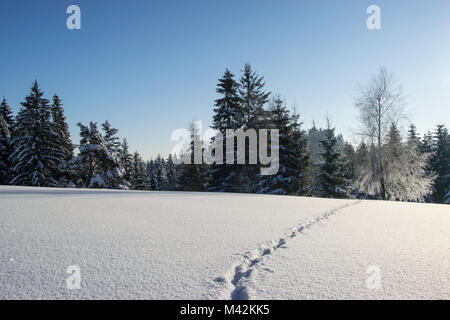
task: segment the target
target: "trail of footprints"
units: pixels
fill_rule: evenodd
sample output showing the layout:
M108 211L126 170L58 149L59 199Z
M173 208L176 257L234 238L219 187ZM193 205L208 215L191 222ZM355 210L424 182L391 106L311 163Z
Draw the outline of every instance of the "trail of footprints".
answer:
M292 230L291 233L277 240L273 240L265 243L258 249L247 252L243 256L243 262L235 267L231 272L231 276L219 277L214 280L217 282L225 282L228 278L231 283L231 291L228 297L232 300L245 300L250 299L247 288L244 282L248 278L249 278L255 267L258 264L267 256L272 254L277 250L281 248L287 248L287 241L297 236L307 229L321 221L327 219L341 210L348 207L356 205L362 201L356 201L329 210L321 215L306 223L300 225Z

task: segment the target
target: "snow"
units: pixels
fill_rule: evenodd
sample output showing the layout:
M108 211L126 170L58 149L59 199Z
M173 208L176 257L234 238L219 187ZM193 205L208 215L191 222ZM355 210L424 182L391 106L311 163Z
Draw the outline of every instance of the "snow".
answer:
M38 188L0 186L0 299L216 299L379 298L450 298L450 214L447 206L441 205L345 200L242 194L155 192ZM365 272L369 266L379 266L381 273L381 289L368 289L365 282L370 275ZM66 281L71 275L65 271L79 267L81 278L80 289L69 290Z

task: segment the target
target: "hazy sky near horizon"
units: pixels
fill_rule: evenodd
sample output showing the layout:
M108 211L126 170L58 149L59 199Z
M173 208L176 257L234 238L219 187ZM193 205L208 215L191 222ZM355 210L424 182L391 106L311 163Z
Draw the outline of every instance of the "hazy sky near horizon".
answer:
M16 113L36 78L49 99L55 92L62 97L74 142L79 140L77 122L102 121L107 119L120 130L119 135L127 138L133 151L138 150L146 160L160 153L166 155L176 143L170 140L170 133L177 128L187 128L191 120L202 120L205 128L211 121L217 81L228 67L238 78L244 64L249 62L257 72L265 77L267 90L284 96L289 106L296 104L306 130L314 120L322 127L327 111L337 129L347 139L356 143L351 130L358 127L358 113L354 106L357 83L365 84L381 66L385 66L403 86L410 121L415 123L421 134L441 123L450 124L450 0L423 1L419 0L346 0L342 1L260 0L145 1L43 0L39 1L5 0L0 2L0 96L5 96ZM66 9L71 3L81 7L81 30L67 30L66 25ZM374 4L381 8L381 30L367 30L367 7Z

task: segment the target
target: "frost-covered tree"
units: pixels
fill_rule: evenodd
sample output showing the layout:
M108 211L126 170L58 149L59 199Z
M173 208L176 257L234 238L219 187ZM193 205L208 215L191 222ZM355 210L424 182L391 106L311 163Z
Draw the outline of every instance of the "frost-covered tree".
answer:
M373 149L376 156L376 168L372 173L378 182L372 181L372 186L366 186L368 189L377 190L377 194L380 199L387 199L386 181L385 180L387 174L385 166L386 160L384 157L383 144L389 131L389 127L392 122L396 122L402 117L403 111L403 96L401 87L397 85L393 77L385 68L381 68L379 73L370 80L366 87L360 87L360 91L355 104L359 111L362 125L361 134L365 136L377 148Z
M443 125L438 125L434 133L434 137L433 150L434 153L431 159L431 166L433 170L437 175L436 180L434 186L433 198L435 202L440 203L449 203L450 200L449 196L450 188L450 137L448 133L448 129Z
M345 165L342 160L341 155L337 146L337 139L334 132L336 130L331 125L330 121L327 118L327 129L325 129L325 139L321 141L321 147L322 151L320 153L322 161L319 164L320 171L317 180L316 192L323 197L332 198L344 198L348 196L349 190L349 181L345 175Z
M303 195L308 193L310 188L309 183L309 155L307 138L305 131L301 129L301 123L297 114L291 114L287 108L284 101L279 94L272 101L270 111L269 109L271 122L270 129L279 129L279 171L274 175L261 176L258 185L257 193L264 193L290 195Z
M12 163L13 177L10 183L17 185L40 186L57 186L58 182L55 178L53 172L55 167L59 166L64 155L54 139L53 125L51 121L51 108L47 99L43 98L43 94L38 85L36 80L32 87L31 92L22 103L22 107L18 114L16 121L13 140L14 150L9 159Z
M427 197L432 191L434 176L429 174L426 169L430 157L430 153L422 153L418 146L406 144L402 142L402 138L396 125L392 123L389 130L386 143L382 146L383 172L383 180L385 184L386 199L390 200L411 201L425 201ZM379 195L380 190L378 172L378 157L372 150L370 158L370 163L359 174L357 181L358 187L365 193L375 197Z

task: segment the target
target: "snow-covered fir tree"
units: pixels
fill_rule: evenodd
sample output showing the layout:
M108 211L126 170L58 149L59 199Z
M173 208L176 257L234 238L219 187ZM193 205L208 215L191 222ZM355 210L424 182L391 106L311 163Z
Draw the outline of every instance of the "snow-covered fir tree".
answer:
M215 103L212 128L220 132L222 136L223 155L222 160L222 164L212 164L208 173L209 179L209 185L208 190L215 192L229 192L234 190L237 183L238 174L240 167L236 164L226 164L226 129L238 130L243 124L243 114L241 104L241 100L238 93L239 85L234 79L234 75L227 69L217 85L216 92L220 94L220 98L216 99ZM233 150L234 156L236 159L236 150ZM214 141L215 144L220 144L220 141Z
M306 132L302 130L298 115L294 113L293 116L289 111L280 95L277 95L273 100L269 111L271 123L270 129L279 129L279 171L274 175L261 176L258 186L258 193L264 193L290 195L303 195L308 194L310 190L309 181L309 152Z
M431 166L433 170L437 175L436 180L434 186L433 198L435 202L440 203L450 203L450 137L447 128L443 125L438 125L434 133L433 150L433 155L431 159Z
M242 116L238 118L239 127L245 130L250 129L258 130L264 128L267 120L267 113L264 108L269 99L271 93L264 90L265 86L264 77L258 75L251 67L248 63L244 67L243 73L240 79L240 85L239 94L241 102ZM259 165L249 164L250 152L257 152L257 150L251 150L246 143L245 154L245 164L237 166L238 172L232 171L230 175L233 180L237 180L234 185L238 192L254 192L257 185L260 169ZM237 154L237 158L243 157L244 155Z
M124 170L121 165L120 160L120 152L121 146L120 139L117 135L118 129L112 127L110 123L106 120L102 125L102 129L104 133L103 137L105 142L106 152L102 156L100 160L101 168L106 184L108 188L124 188L123 179Z
M11 153L11 135L8 124L0 113L0 184L4 185L9 183L11 176L10 167L10 163L8 159Z
M133 168L131 180L131 189L138 190L145 190L146 188L146 165L145 163L138 152L135 152L133 156Z
M0 114L6 122L10 131L12 132L14 128L15 122L15 118L11 109L5 97L3 97L3 99L0 105Z
M158 155L153 164L153 190L162 191L167 190L168 186L168 180L166 170L166 163L164 159L159 155Z
M96 122L90 122L89 127L83 125L79 122L81 141L80 139L79 154L71 161L72 167L76 172L76 183L79 187L100 188L121 188L121 181L122 173L120 167L119 161L116 156L111 153L108 149L107 143L99 131Z
M155 187L157 183L156 181L156 177L154 161L152 158L151 160L146 163L146 168L145 185L145 189L148 190L155 190Z
M15 119L6 98L3 99L0 105L0 184L9 184L11 178L11 162L9 158L13 151L12 139L12 135L14 128L15 123Z
M329 198L343 198L348 197L349 191L349 182L345 175L345 167L340 153L337 146L337 139L335 135L335 128L332 127L328 118L327 121L327 127L324 132L325 134L325 139L321 141L321 153L320 151L321 161L319 164L320 171L317 180L317 185L315 190L321 196Z
M43 93L40 89L36 80L32 87L31 92L22 103L22 107L17 116L14 132L13 142L14 150L10 157L12 164L13 177L10 184L33 186L57 186L58 182L54 174L54 168L59 166L65 155L57 144L54 138L53 125L51 121L51 108L47 99L43 98Z
M128 142L126 138L125 137L120 145L119 154L119 160L121 167L123 171L123 177L122 175L124 188L130 188L131 176L132 176L133 168L133 156L129 151L129 147Z
M166 162L166 167L167 187L166 185L167 190L171 191L175 191L179 189L179 181L178 172L176 166L174 162L171 154L170 153Z
M71 185L72 175L69 164L72 158L73 158L74 146L70 138L69 126L68 126L60 97L56 93L53 97L53 102L51 106L53 137L55 141L55 146L60 149L61 156L60 163L57 167L54 168L54 177L58 180L58 186L66 186Z

